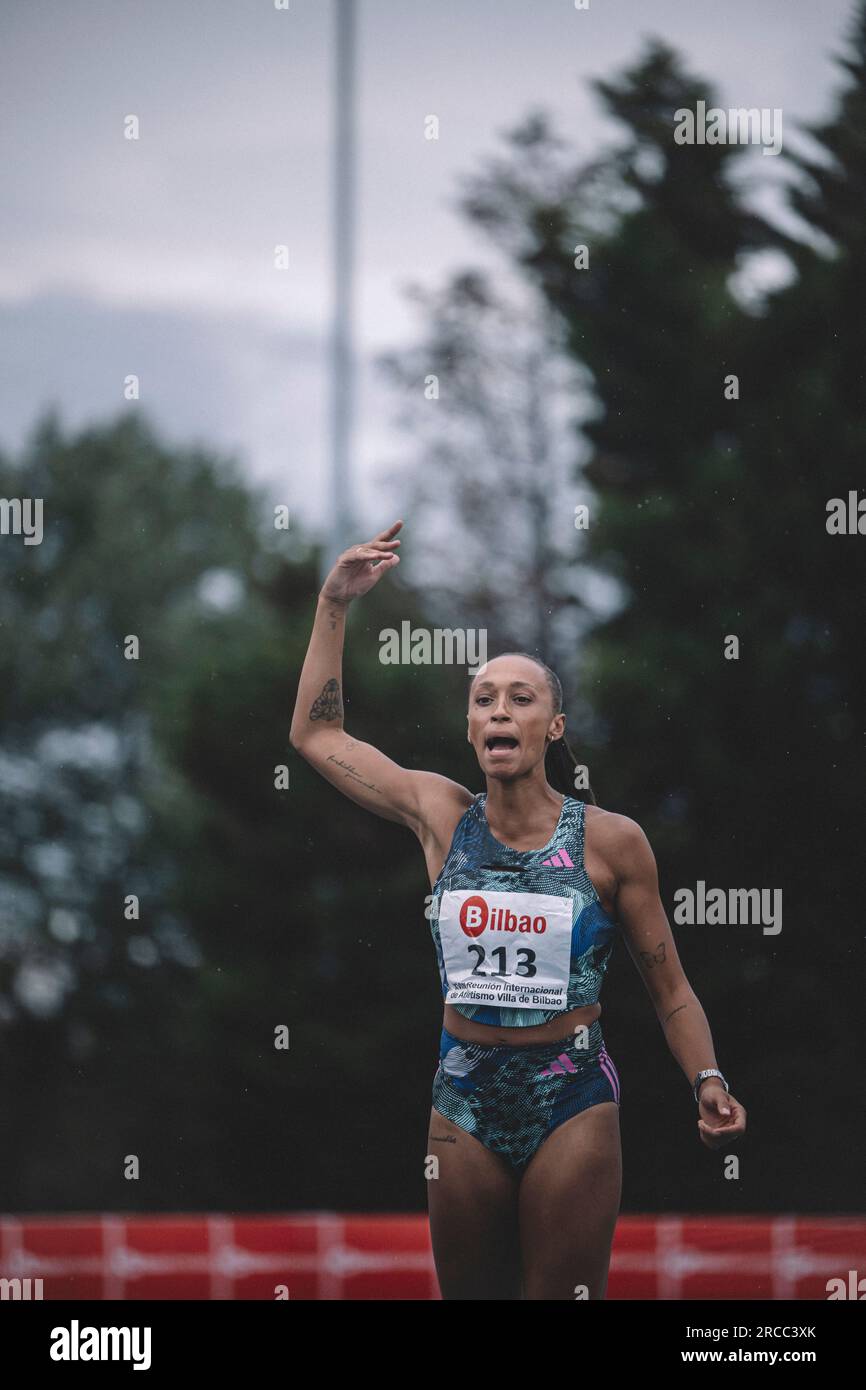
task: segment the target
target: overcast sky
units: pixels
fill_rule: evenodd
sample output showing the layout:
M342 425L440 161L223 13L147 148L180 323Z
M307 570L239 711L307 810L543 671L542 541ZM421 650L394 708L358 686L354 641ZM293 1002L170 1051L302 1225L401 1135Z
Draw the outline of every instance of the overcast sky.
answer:
M0 208L0 447L17 451L43 405L55 401L68 427L110 418L123 406L122 383L128 372L140 375L143 404L169 442L205 441L239 457L246 471L315 526L328 514L328 336L332 306L331 178L334 0L291 0L287 12L266 0L74 0L61 4L0 0L0 148L4 194ZM458 181L501 148L501 135L540 105L582 160L616 136L586 84L638 59L645 38L658 35L677 48L690 69L714 83L722 105L783 108L786 143L798 123L827 114L842 77L832 57L843 50L855 0L592 0L586 12L568 0L358 0L356 345L361 373L354 456L364 518L386 524L376 473L412 448L393 428L393 402L369 364L372 354L414 339L419 325L401 290L410 279L438 286L461 265L495 263L496 253L455 209ZM749 157L771 188L778 162L754 152ZM434 112L440 120L439 141L424 140L424 118ZM131 113L140 120L140 140L123 139L123 121ZM273 269L273 247L289 246L289 270Z

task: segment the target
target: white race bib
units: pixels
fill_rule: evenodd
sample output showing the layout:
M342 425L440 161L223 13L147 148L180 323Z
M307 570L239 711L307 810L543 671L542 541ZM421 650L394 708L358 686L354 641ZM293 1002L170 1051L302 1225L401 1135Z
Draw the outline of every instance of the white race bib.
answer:
M515 1008L565 1009L570 969L573 903L571 898L526 892L462 890L442 893L438 918L443 958L449 987L445 1000L449 1004L490 1005Z

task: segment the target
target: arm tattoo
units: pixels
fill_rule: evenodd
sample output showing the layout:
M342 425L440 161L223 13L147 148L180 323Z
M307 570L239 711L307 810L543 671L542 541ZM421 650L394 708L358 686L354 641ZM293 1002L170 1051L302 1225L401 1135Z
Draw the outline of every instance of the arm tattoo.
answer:
M343 709L340 691L339 682L333 678L326 682L321 693L314 702L311 708L309 716L311 721L322 720L329 721L343 717Z
M332 762L346 770L346 776L350 777L365 787L382 795L381 789L369 782L365 781L355 768L333 755L329 755L327 760Z
M640 952L640 957L647 970L652 969L655 964L664 963L665 959L665 943L660 941L656 953L643 951Z
M676 1008L665 1018L664 1023L665 1024L678 1012L684 1008L688 1007L685 1003Z

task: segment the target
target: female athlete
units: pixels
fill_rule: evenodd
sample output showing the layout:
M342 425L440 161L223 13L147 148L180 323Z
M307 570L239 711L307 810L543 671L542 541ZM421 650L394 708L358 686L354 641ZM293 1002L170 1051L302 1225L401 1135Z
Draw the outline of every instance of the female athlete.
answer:
M575 795L574 760L565 741L560 682L547 665L523 653L505 653L481 666L469 686L468 735L488 787L479 797L439 773L403 769L376 748L349 736L343 728L342 659L346 609L397 563L399 520L372 540L342 553L322 586L291 725L290 742L305 760L357 804L412 829L423 848L432 891L431 925L445 1004L428 1139L428 1199L433 1253L444 1299L603 1299L621 1193L620 1080L602 1039L598 995L615 934L620 931L650 994L669 1047L696 1095L699 1139L712 1149L733 1142L745 1131L745 1111L726 1090L703 1009L684 975L659 893L655 860L645 834L632 819L600 809L589 789Z

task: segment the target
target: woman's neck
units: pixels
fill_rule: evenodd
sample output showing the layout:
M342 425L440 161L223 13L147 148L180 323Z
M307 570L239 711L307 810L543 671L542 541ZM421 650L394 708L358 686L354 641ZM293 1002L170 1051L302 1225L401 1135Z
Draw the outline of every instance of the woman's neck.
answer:
M545 844L554 831L564 805L564 795L554 790L544 779L533 782L519 780L509 783L488 779L485 813L492 833L507 842L513 839L541 839Z

